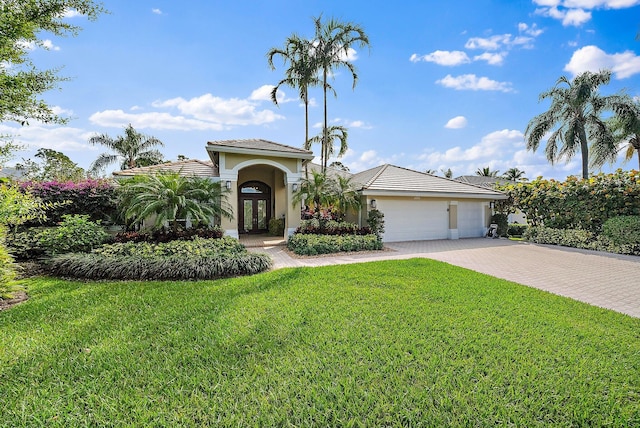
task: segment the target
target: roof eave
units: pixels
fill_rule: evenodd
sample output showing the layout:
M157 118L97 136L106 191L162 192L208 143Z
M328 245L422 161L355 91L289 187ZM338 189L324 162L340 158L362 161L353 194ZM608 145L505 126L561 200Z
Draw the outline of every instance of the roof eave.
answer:
M474 199L497 200L508 199L507 195L500 193L493 193L489 194L475 193L445 192L427 192L411 191L389 190L385 190L379 189L375 190L369 189L361 189L360 191L362 195L369 196L378 196L423 197L438 198L461 199Z
M209 152L232 153L240 154L255 155L266 156L270 157L291 158L306 160L311 160L315 157L312 152L299 152L301 153L269 150L255 149L236 147L208 144L205 149Z

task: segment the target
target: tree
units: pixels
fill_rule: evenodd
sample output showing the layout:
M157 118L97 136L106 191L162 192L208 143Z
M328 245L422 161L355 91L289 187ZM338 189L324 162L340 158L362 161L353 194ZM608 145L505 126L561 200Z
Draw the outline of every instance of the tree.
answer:
M278 105L277 92L282 85L286 85L298 90L299 96L303 103L305 108L305 137L303 147L307 147L309 139L309 95L308 91L310 86L319 86L323 83L317 76L317 70L314 60L312 43L308 40L303 39L294 34L287 39L285 45L284 49L273 48L267 53L268 63L272 70L275 70L274 57L281 56L284 64L289 63L289 67L285 73L285 77L272 89L271 98L274 104Z
M500 171L496 170L492 170L487 166L488 167L478 168L476 171L476 175L478 176L493 177L497 177Z
M50 149L42 148L36 152L35 157L39 158L41 162L36 162L30 159L23 160L24 163L16 165L16 169L22 172L24 179L31 181L58 181L62 182L83 180L86 176L84 169L80 167L67 156L61 152Z
M43 93L54 88L62 81L67 80L57 75L58 70L38 70L27 56L34 46L46 47L40 36L45 32L58 36L78 35L80 28L70 24L65 19L65 14L72 10L94 20L105 11L101 5L91 0L4 0L0 2L0 65L0 102L0 122L12 121L27 125L28 119L35 119L43 122L64 123L65 120L56 115L43 99L37 99Z
M0 146L0 171L4 167L5 163L14 158L15 152L24 148L24 146L15 143L6 136L0 136L0 141L5 140Z
M332 196L334 207L337 209L340 220L344 220L347 213L350 210L358 209L361 205L361 201L356 188L350 177L345 177L338 175L333 182L334 182Z
M349 167L348 167L341 162L339 161L334 161L328 166L331 168L342 171L348 172L350 171Z
M299 189L293 196L293 203L297 204L303 201L313 203L315 212L319 213L322 206L329 206L333 201L332 195L333 191L333 180L323 172L311 171L311 176L302 180Z
M315 32L313 41L316 69L321 74L323 91L323 110L324 114L321 155L322 171L326 170L329 146L333 143L329 141L327 99L327 93L330 88L328 81L329 76L341 68L345 68L351 73L353 80L352 88L355 88L357 81L356 67L349 61L350 50L355 46L365 47L370 45L368 37L362 28L357 24L341 22L332 18L323 24L321 16L314 18Z
M622 101L622 96L618 95L603 96L598 93L598 88L602 85L609 83L611 76L611 72L606 70L595 73L588 71L578 75L571 81L564 76L560 77L553 88L540 94L540 100L551 99L551 105L547 111L533 118L529 123L525 132L525 137L528 150L537 150L542 139L555 128L547 140L545 151L547 159L552 164L562 159L568 161L579 151L582 157L582 178L588 178L589 172L589 141L596 145L601 153L617 149L611 132L601 116L604 111L609 110Z
M163 155L153 147L165 145L155 137L146 136L136 131L130 123L125 129L125 136L119 136L114 139L106 134L97 135L90 138L89 143L93 145L102 145L112 150L116 154L106 153L101 154L92 164L90 168L90 172L97 173L104 170L107 166L119 161L121 170L158 164L163 162Z
M508 180L513 181L528 181L528 179L524 176L525 172L525 171L521 170L516 167L512 167L514 168L509 168L502 177Z
M448 170L441 169L441 173L442 172L444 177L450 179L454 178L453 177L453 173L451 169L451 168L446 169Z
M185 219L197 224L210 224L217 218L222 217L233 218L232 210L227 201L226 189L219 183L203 177L185 177L176 172L166 172L152 175L141 175L123 183L121 190L121 206L124 219L135 224L141 224L146 220L154 220L151 229L156 230L164 228L168 225L170 229L175 230L180 228L178 220Z
M342 126L334 125L322 130L320 134L308 140L308 145L304 147L306 150L310 150L312 144L319 143L324 147L322 149L324 154L322 171L326 171L327 163L328 159L335 155L334 141L338 140L340 147L337 156L339 158L346 154L348 147L347 138L348 140L348 130Z
M605 147L602 151L600 146L594 146L592 153L593 154L592 165L598 167L608 162L616 163L619 151L625 150L625 161L629 161L633 158L634 154L638 157L638 166L640 170L640 101L633 101L628 98L625 102L617 104L615 108L616 115L608 119L607 123L613 135L617 150L612 151Z

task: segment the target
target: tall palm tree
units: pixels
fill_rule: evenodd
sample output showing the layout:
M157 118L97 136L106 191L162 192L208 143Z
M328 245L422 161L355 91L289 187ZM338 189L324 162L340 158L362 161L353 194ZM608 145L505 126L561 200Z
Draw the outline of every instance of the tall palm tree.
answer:
M487 166L488 167L479 168L475 171L477 176L492 177L497 177L500 171L496 170L492 170Z
M322 170L326 171L328 160L335 155L334 141L338 140L340 144L340 148L337 155L338 159L347 153L348 145L347 141L348 137L348 130L344 126L333 125L323 129L321 133L310 139L305 149L310 150L312 144L319 143L322 145L322 150L323 154L322 159Z
M547 140L545 151L547 159L552 164L562 159L569 161L579 150L582 157L582 178L588 178L589 172L589 140L602 152L614 150L616 146L612 134L601 116L603 111L613 109L614 105L622 100L620 95L601 96L597 91L600 86L609 83L611 76L611 71L605 70L596 73L588 71L578 75L571 81L565 76L560 77L553 88L540 94L540 100L551 99L551 105L547 111L533 118L529 123L526 129L525 134L527 149L535 151L539 146L542 138L555 128Z
M123 217L134 224L141 224L144 220L153 218L154 222L151 229L161 229L168 223L171 230L179 229L178 219L187 219L193 223L210 224L215 218L224 216L232 219L232 211L226 199L226 190L221 184L202 177L185 177L176 172L164 172L159 174L138 176L131 180L124 182L121 188L121 204Z
M93 145L103 145L116 153L103 153L93 162L90 168L90 172L97 173L103 170L109 165L120 161L120 168L124 170L144 166L158 164L163 162L163 155L156 149L152 147L165 146L160 140L154 137L145 136L137 131L129 124L125 129L124 135L113 138L106 134L97 135L90 138L89 143Z
M352 88L355 88L358 78L355 66L348 60L349 50L356 46L362 47L369 46L369 39L362 27L354 23L342 22L332 18L323 23L322 16L314 18L315 32L313 42L316 67L322 78L324 119L323 120L323 137L321 155L322 171L326 171L326 160L330 146L328 127L327 93L330 88L328 81L329 76L336 70L344 67L351 73L353 80Z
M303 103L305 108L305 138L303 147L308 146L309 136L309 87L322 85L322 81L318 78L313 56L314 50L312 43L293 34L286 40L284 49L273 48L267 53L268 63L271 69L275 71L274 57L280 56L285 64L289 62L289 67L285 73L285 78L279 81L277 85L272 89L271 98L274 104L278 105L277 92L282 85L286 85L298 90L299 96Z
M592 152L593 156L592 161L592 165L596 167L602 166L605 162L615 163L617 159L619 151L625 150L625 162L631 160L635 154L638 158L638 166L640 170L640 101L634 101L627 97L624 102L617 104L614 109L617 114L606 121L613 134L614 140L617 147L616 151L608 151L606 147L602 150L601 146L594 146Z
M516 167L512 167L514 168L509 168L503 175L502 177L508 180L513 181L528 181L528 179L523 175L525 175L525 171L521 170Z

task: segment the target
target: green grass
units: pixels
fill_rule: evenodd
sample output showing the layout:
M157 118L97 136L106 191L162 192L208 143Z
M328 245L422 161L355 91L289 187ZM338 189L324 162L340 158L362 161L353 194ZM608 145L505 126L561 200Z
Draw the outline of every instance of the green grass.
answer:
M202 282L70 282L54 279L29 280L30 301L0 314L0 425L7 426L420 426L640 426L640 320L438 262L416 259L319 268L286 269L250 277Z

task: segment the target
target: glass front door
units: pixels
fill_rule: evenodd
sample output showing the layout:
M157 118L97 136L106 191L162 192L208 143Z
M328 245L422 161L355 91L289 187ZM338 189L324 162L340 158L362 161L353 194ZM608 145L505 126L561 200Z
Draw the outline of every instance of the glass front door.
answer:
M269 186L261 182L254 181L245 183L240 187L239 198L240 205L239 231L242 233L262 233L268 231L268 222L270 217L271 199L271 192Z

